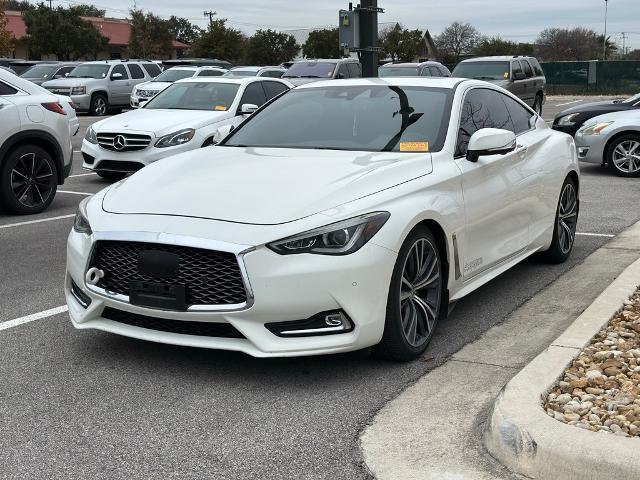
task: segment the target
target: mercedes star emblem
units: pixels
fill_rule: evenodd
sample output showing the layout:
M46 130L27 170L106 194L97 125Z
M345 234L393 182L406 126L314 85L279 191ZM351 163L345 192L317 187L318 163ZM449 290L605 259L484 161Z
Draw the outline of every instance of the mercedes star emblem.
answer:
M114 138L113 143L113 145L116 150L120 151L124 149L127 145L126 138L122 135L118 135Z

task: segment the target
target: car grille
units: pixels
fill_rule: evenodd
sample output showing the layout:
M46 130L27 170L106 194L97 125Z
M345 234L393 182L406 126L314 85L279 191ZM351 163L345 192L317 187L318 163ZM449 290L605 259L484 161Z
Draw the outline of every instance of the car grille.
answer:
M149 135L125 133L124 134L116 133L98 133L97 136L98 144L103 148L112 151L118 151L122 152L131 151L136 151L144 149L150 145L152 139Z
M48 87L47 90L54 94L69 96L71 91L71 89L70 88L56 87Z
M91 265L104 271L105 275L97 285L108 293L129 296L130 281L144 281L185 286L187 291L187 305L219 306L238 305L247 303L247 295L239 265L235 255L231 253L181 246L138 242L118 241L98 241L95 248ZM151 250L167 252L179 255L179 267L177 275L167 278L159 278L139 273L138 268L138 259L140 252Z
M179 334L210 337L227 338L247 338L229 323L217 323L171 320L145 316L115 309L110 307L106 307L103 312L102 317L120 323L136 327L152 330Z
M154 96L160 91L154 90L137 90L136 92L139 97L149 98Z

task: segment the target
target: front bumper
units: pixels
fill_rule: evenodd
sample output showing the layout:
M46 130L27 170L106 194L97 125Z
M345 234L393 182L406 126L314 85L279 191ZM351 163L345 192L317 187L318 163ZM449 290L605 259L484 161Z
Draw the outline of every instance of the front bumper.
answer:
M167 344L239 351L258 357L300 356L336 353L357 350L379 343L383 333L389 284L396 258L396 253L370 242L357 252L346 256L297 255L281 256L263 246L229 245L209 240L216 250L234 251L243 266L250 286L251 302L239 310L188 311L184 312L159 310L136 306L90 290L84 281L92 245L101 234L97 232L91 237L72 231L69 236L67 250L67 274L65 284L65 292L72 324L79 329L96 329L130 337ZM137 327L107 319L102 316L105 307L151 317L179 321L228 323L246 338L221 338L179 334ZM319 313L342 310L355 325L353 331L332 335L286 338L278 337L264 326L268 323L294 321L310 318ZM71 280L92 300L86 310L71 292ZM193 241L192 237L170 235L164 237L161 243L188 244ZM136 232L118 232L120 236L136 239ZM208 241L201 238L197 242Z
M583 135L580 133L575 134L575 140L579 161L588 163L603 164L604 162L604 152L607 136L597 135Z
M71 95L70 97L77 107L77 111L85 113L90 111L91 105L91 94L85 94L83 95Z
M576 133L579 129L582 126L577 124L575 125L560 125L555 123L552 125L552 129L560 132L568 134L574 137Z

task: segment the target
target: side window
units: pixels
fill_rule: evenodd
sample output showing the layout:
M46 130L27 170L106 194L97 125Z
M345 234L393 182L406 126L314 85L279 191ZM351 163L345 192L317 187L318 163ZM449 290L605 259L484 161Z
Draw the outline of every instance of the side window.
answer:
M428 77L432 76L432 74L429 68L427 67L422 67L421 71L420 72L420 76Z
M533 70L531 66L527 60L522 60L521 63L523 65L525 73L528 79L534 76L534 74Z
M512 78L515 79L517 78L517 74L523 74L522 66L518 60L512 62Z
M150 63L146 63L142 64L143 67L149 76L154 77L158 76L161 72L161 70L156 64Z
M474 89L467 93L462 107L460 125L455 156L462 156L466 155L469 141L472 135L477 131L483 128L497 128L510 130L514 130L512 121L506 106L502 99L502 95L494 90L484 89Z
M445 67L444 66L440 66L439 68L443 77L450 77L451 75L450 71Z
M4 96L13 95L17 94L18 92L16 89L2 82L0 82L0 96Z
M357 78L361 77L361 73L359 64L354 63L353 63L346 64L350 74L351 79L352 78Z
M111 75L118 73L122 74L122 76L121 80L125 80L130 78L129 77L124 65L119 64L115 66L112 70Z
M347 65L343 63L339 67L338 74L336 78L350 78L350 73Z
M246 87L241 100L240 105L247 104L253 104L259 107L263 105L266 101L266 98L264 90L261 84L263 82L255 82L250 84Z
M429 69L431 73L431 76L436 77L437 77L441 76L438 68L434 66L430 66Z
M532 129L534 121L535 115L517 101L503 94L502 98L507 108L513 124L513 132L517 135Z
M544 76L544 73L537 59L533 58L530 60L534 70L536 76Z
M264 81L263 84L267 95L267 99L270 100L284 92L290 89L284 84L273 81Z
M132 80L133 79L140 79L144 78L144 73L142 69L139 65L135 64L128 64L128 68L130 72Z
M271 78L280 78L283 76L284 72L277 70L267 70L263 72L261 76Z

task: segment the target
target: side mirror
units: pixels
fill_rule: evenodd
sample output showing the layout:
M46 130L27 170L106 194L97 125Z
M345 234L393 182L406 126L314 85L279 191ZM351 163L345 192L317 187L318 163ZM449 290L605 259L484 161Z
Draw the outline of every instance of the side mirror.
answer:
M235 129L235 125L224 125L218 129L214 135L212 142L212 145L215 145L219 143L229 135Z
M241 108L240 109L240 114L243 115L250 115L254 113L260 108L257 105L253 104L242 104Z
M513 80L522 80L526 79L526 77L525 73L521 72L517 72L513 74Z
M69 76L70 72L68 72L64 74L64 76L65 78Z
M478 161L479 157L489 155L503 155L516 150L516 136L514 132L502 129L484 128L475 132L470 138L467 150L467 160L474 163Z
M120 73L113 73L110 77L111 80L121 80L123 77L124 76Z

